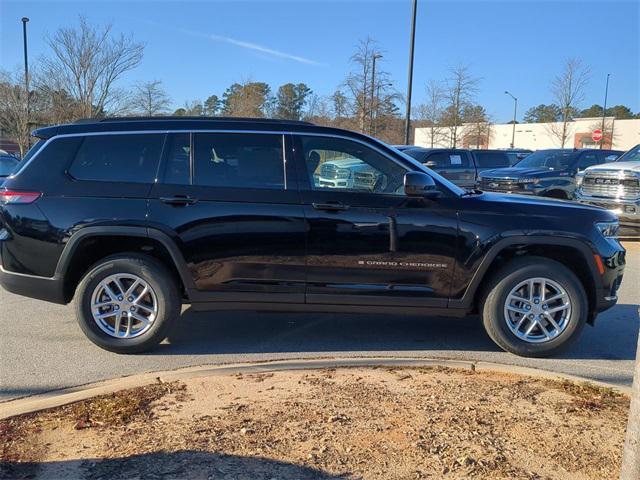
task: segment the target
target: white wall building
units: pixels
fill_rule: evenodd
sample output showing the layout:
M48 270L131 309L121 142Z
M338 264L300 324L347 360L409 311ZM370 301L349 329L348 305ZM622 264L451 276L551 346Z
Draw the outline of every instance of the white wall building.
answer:
M560 148L562 144L562 122L557 123L544 123L516 124L514 147L535 150L551 148ZM607 117L605 123L604 148L610 148L625 151L640 143L640 119L617 120L613 117ZM482 141L478 141L475 135L471 134L472 128L468 126L459 127L457 147L462 148L476 148L503 149L511 147L513 124L497 124L490 126L489 132ZM602 122L601 118L582 118L568 123L565 139L565 148L600 148L591 138L593 130L601 128ZM432 147L430 128L416 128L415 135L415 144L419 146ZM434 147L452 147L448 130L441 128L434 136Z

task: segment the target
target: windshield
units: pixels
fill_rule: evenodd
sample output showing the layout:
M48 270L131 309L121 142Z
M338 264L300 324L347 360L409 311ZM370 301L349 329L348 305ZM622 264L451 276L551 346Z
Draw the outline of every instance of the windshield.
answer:
M18 161L15 157L8 155L0 155L0 177L5 177L10 175L14 170L18 163Z
M640 144L631 149L621 156L616 159L615 162L627 162L631 161L640 162Z
M464 194L465 190L459 187L440 175L434 171L425 166L415 159L406 153L403 152L392 146L387 146L406 159L420 171L427 173L434 178L435 181L443 185L455 194L460 196Z
M518 168L546 168L556 170L561 170L568 169L575 158L576 153L572 151L552 150L543 150L532 153L516 164Z

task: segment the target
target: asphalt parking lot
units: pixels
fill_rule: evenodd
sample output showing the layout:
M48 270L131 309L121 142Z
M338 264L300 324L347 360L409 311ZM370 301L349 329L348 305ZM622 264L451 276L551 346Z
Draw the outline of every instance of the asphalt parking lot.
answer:
M600 316L594 328L586 327L579 341L557 359L525 359L500 351L485 334L477 318L462 319L329 314L284 314L244 312L196 313L186 309L169 339L153 352L132 356L117 355L101 350L88 341L77 327L72 305L60 306L19 297L0 290L0 401L132 374L191 366L294 358L387 356L392 357L441 358L489 361L545 369L623 385L631 385L640 317L640 243L628 244L628 263L617 306Z

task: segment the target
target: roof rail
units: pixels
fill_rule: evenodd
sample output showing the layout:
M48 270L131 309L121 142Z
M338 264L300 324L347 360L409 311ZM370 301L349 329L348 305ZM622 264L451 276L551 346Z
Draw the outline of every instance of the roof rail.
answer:
M264 123L285 124L308 125L314 124L306 121L296 120L262 118L240 117L225 117L219 116L215 117L207 116L126 116L122 117L90 118L80 119L74 122L78 124L93 123L121 122L138 121L202 121L235 122L247 122Z

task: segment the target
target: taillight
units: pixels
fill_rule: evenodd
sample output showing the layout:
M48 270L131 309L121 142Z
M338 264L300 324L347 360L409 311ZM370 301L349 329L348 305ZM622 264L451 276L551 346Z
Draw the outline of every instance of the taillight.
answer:
M0 205L19 204L29 204L34 202L41 196L40 192L21 191L7 190L0 190Z

